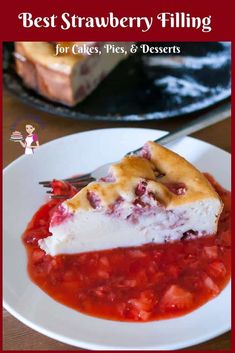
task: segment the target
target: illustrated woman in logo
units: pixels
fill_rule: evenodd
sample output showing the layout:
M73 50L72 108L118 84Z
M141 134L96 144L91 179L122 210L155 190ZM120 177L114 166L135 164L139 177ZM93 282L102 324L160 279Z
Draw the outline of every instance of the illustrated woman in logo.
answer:
M37 134L33 131L35 131L35 127L33 125L29 124L28 123L25 127L28 135L26 137L24 141L21 140L19 141L21 145L25 150L25 154L33 154L35 149L39 147L39 142Z

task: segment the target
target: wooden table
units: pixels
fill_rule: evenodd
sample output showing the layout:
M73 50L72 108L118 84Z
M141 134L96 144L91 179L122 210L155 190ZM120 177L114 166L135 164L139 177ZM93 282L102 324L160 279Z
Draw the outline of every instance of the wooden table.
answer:
M41 112L22 103L8 93L4 91L3 102L3 146L4 150L3 161L3 165L6 166L18 157L22 155L22 147L18 144L14 144L9 141L11 131L16 125L17 130L24 131L25 121L33 123L35 117L39 117L41 128L37 129L41 144L63 136L78 132L94 129L117 127L136 127L153 128L171 131L185 122L185 119L179 118L171 120L150 122L134 123L87 122L71 120ZM29 328L17 320L4 310L3 313L3 328L4 332L3 341L3 350L77 350L77 348L66 345L44 336ZM230 141L230 118L215 125L198 132L193 135L195 137L213 144L227 151L230 151L231 142ZM209 349L218 350L226 350L230 349L230 333L228 333L202 344L192 347L192 349L199 350L205 350Z

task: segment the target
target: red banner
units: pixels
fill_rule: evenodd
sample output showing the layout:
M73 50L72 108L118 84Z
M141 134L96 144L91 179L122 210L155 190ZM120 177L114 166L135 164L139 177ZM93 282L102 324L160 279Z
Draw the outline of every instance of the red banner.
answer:
M189 1L185 0L177 1L158 1L146 0L140 3L129 1L100 0L95 2L89 1L60 1L52 2L33 2L29 0L25 0L17 3L6 2L1 13L1 29L4 40L54 40L77 40L77 38L87 40L95 40L130 41L153 40L166 41L170 40L189 41L196 41L231 40L231 30L233 23L232 12L228 3L209 0L201 1ZM22 22L25 18L25 28Z

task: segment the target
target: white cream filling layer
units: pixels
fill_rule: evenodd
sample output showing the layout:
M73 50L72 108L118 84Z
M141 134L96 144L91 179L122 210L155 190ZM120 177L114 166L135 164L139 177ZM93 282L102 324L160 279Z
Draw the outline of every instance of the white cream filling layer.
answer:
M137 246L153 242L156 243L162 243L169 241L180 240L185 232L190 230L197 231L199 236L210 234L214 234L217 230L217 225L218 215L220 211L220 202L217 200L212 200L208 199L178 207L172 210L166 210L161 207L159 207L146 213L138 214L137 222L133 222L128 215L134 215L132 205L125 205L123 214L119 217L95 210L89 212L79 211L65 221L58 225L49 228L52 235L39 241L39 246L48 254L54 256L60 254L71 254L122 247Z

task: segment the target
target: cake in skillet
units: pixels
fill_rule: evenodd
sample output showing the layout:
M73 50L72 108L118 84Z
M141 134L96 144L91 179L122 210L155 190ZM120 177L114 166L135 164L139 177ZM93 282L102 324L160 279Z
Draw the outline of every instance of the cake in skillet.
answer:
M112 165L107 176L86 186L73 197L63 202L53 214L50 225L50 231L52 235L39 241L39 245L47 254L54 255L66 253L71 254L120 247L137 246L153 242L158 243L170 242L215 234L223 205L218 195L204 175L182 157L171 151L153 142L147 142L139 154L125 157L118 163Z
M117 54L107 53L104 47L104 42L57 42L64 46L80 45L95 46L101 50L101 55L95 54L88 55L87 53L75 55L71 52L55 56L55 47L56 43L46 42L15 42L15 52L16 70L18 74L23 80L24 84L50 100L61 103L65 105L72 106L86 98L98 85L116 66L122 60L129 56L123 53ZM132 43L126 42L122 42L118 44L129 52L129 48Z

